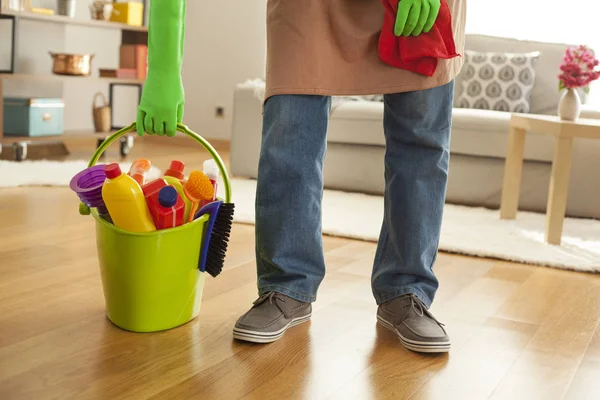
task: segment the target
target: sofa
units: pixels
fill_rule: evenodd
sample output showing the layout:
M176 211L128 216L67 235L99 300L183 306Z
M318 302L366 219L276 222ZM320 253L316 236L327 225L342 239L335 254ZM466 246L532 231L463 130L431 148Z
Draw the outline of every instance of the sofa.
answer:
M510 116L510 112L459 107L457 102L462 90L463 68L455 83L455 101L452 118L449 179L446 198L448 203L497 209L500 204ZM384 166L383 103L369 99L353 99L345 101L338 100L332 110L328 129L327 154L324 169L324 188L373 194L384 194ZM535 80L530 97L530 113L556 115L559 99L557 74L567 44L537 42L481 35L466 35L466 51L515 53L540 52L535 66ZM260 93L260 82L246 82L235 88L231 146L231 171L234 176L256 178L261 138L262 114L262 99ZM575 139L574 152L566 212L568 216L600 219L600 140ZM526 138L520 202L520 210L545 212L554 147L554 138L532 132ZM600 118L600 110L584 104L581 118Z

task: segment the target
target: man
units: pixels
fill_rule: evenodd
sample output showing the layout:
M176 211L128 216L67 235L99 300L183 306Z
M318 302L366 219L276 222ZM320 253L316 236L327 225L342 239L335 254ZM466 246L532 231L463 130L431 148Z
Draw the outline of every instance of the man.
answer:
M372 290L378 306L377 318L382 325L396 333L406 348L421 352L448 352L451 340L442 326L428 310L434 299L439 283L432 269L437 253L448 172L450 130L454 80L462 65L461 57L439 61L435 74L429 77L385 65L378 57L377 46L384 10L381 0L267 0L267 73L263 120L263 135L258 177L256 205L256 251L259 297L248 312L241 316L232 332L236 339L260 343L272 342L282 337L286 330L310 319L311 307L325 273L321 228L322 170L326 147L326 135L332 95L384 94L384 130L386 141L384 218L372 272ZM417 36L430 30L434 23L440 6L440 0L400 0L395 28L395 35ZM138 120L140 132L172 134L167 128L177 113L172 108L163 118L159 106L155 107L146 83ZM463 0L448 0L453 21L453 31L458 53L463 52L465 5ZM171 97L174 104L183 104L183 95ZM150 50L152 54L153 23L151 7ZM151 63L147 80L154 81Z

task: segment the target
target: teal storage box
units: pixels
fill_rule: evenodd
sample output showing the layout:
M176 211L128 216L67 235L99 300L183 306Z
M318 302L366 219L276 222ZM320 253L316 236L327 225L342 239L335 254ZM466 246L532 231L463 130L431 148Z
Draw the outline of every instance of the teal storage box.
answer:
M54 98L31 98L9 97L4 99L4 118L3 131L5 136L28 136L32 137L60 135L63 133L64 107L64 103L62 99Z

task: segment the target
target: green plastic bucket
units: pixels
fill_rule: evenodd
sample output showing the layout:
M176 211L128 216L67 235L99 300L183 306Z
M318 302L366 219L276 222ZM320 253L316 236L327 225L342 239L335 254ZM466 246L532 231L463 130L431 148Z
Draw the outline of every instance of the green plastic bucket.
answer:
M209 214L205 215L187 224L174 228L146 233L134 233L123 230L106 221L93 209L91 213L95 220L97 247L107 316L113 324L125 330L136 332L152 332L166 330L185 324L198 316L200 309L206 273L199 271L199 262L202 243L205 239L205 232ZM230 181L222 160L214 148L203 138L180 124L177 129L193 138L209 152L218 165L222 176L226 194L224 201L231 202ZM129 132L136 130L135 123L110 136L97 150L88 166L94 166L106 148L114 141ZM81 203L79 211L83 214L88 214L90 210Z

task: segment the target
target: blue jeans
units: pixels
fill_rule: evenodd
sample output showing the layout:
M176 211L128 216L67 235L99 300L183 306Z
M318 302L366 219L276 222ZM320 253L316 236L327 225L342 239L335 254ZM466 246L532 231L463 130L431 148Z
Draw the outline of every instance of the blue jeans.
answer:
M386 138L384 216L372 273L372 290L378 305L405 294L414 294L429 307L433 301L439 283L432 269L437 255L448 172L450 132L454 82L427 90L384 95L384 130ZM323 191L323 163L326 151L326 137L331 100L328 96L304 95L278 95L268 99L264 106L262 143L258 175L256 203L256 252L259 293L279 292L303 302L315 302L318 289L325 274L321 224L321 203Z

